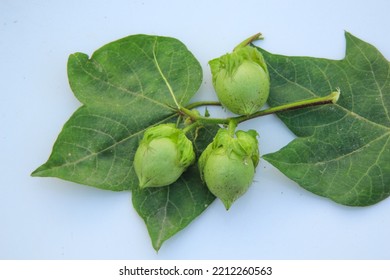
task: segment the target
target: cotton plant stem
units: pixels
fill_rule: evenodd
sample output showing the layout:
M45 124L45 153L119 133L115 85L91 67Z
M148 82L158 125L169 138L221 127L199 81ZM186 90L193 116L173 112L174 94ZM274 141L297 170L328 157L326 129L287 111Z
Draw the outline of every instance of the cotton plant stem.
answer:
M246 39L236 46L233 51L235 51L240 48L244 47L255 41L264 39L261 33L258 33Z
M183 107L182 106L179 110L179 113L183 115L187 115L193 122L196 122L200 124L228 124L229 122L229 118L210 118L201 116L192 111L187 108ZM199 106L204 106L204 104L199 104Z
M231 118L229 119L228 130L231 137L234 137L236 128L238 124L238 122Z
M316 106L329 104L333 104L337 103L340 93L339 89L326 96L317 98L304 100L291 103L282 105L259 111L247 116L241 116L233 118L240 123L248 120L267 115L272 114L288 111L306 108Z
M197 122L195 122L183 128L183 132L186 134L193 130L194 129L200 126L199 125Z
M186 115L199 124L218 124L227 125L233 122L237 124L241 123L245 121L271 114L300 109L316 106L330 104L335 104L338 100L340 93L339 89L324 97L320 97L311 99L304 100L282 105L274 107L259 111L249 115L244 115L235 117L227 118L212 118L200 116L187 108L197 108L195 107L210 105L219 105L215 103L211 104L209 102L199 102L191 104L186 108L181 106L180 113Z
M221 106L221 103L218 101L198 101L200 102L195 102L190 104L185 108L190 109L191 109L203 106Z

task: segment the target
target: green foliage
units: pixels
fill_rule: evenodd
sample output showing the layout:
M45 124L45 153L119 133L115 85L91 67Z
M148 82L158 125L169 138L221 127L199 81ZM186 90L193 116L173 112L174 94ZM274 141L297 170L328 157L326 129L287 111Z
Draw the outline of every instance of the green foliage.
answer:
M33 176L51 176L104 189L119 191L129 189L138 184L133 167L133 157L145 129L156 124L167 122L176 116L175 103L169 91L173 90L178 101L185 105L196 92L202 82L202 70L198 62L182 43L172 38L141 35L133 35L108 44L96 51L89 60L87 54L77 53L70 56L68 62L68 76L71 87L75 95L84 105L75 112L64 126L54 145L52 153L47 162L33 172Z
M282 113L278 115L283 121L298 137L281 150L263 157L305 189L343 204L355 206L364 206L376 203L390 196L390 94L389 63L375 47L346 32L346 57L341 60L333 60L305 57L288 57L262 52L267 62L272 82L269 104L274 106L314 97L326 95L337 87L342 90L338 104Z
M189 171L176 185L183 184L183 188L169 195L163 194L169 190L153 190L147 201L144 196L150 192L138 190L138 182L133 166L133 158L139 142L147 128L162 123L176 121L176 102L185 105L196 92L202 81L202 70L198 62L182 43L172 38L142 35L133 35L108 44L96 51L89 60L86 54L78 53L71 55L68 62L68 72L69 82L75 95L83 104L70 118L64 126L55 143L48 161L33 172L32 176L55 177L111 191L133 190L133 202L136 209L145 220L155 248L159 248L163 241L186 225L206 208L214 198L205 187L198 176L192 176L196 170ZM210 137L209 132L213 128L199 129L199 138ZM184 200L183 190L190 197ZM197 147L198 151L202 146L200 141ZM171 97L173 91L176 101ZM188 202L192 199L193 203Z
M131 190L133 206L145 222L154 248L158 251L164 242L185 227L205 210L216 199L203 182L197 164L180 169L180 173L186 169L179 179L167 186L141 189L133 164L135 153L146 130L167 123L191 141L204 178L204 170L212 148L201 156L206 147L211 145L221 125L227 125L232 144L224 152L235 154L234 159L245 165L249 160L252 165L248 178L252 176L259 159L255 130L251 131L252 141L239 141L241 131L235 134L236 125L244 121L275 112L298 137L279 151L262 156L305 189L345 205L364 206L376 203L390 195L390 101L389 62L372 46L346 32L347 46L346 57L340 61L306 57L290 57L272 54L251 46L251 52L260 50L262 54L254 55L266 61L271 81L270 97L268 102L272 107L263 111L247 112L240 116L222 119L211 118L208 113L202 117L194 108L216 102L200 102L189 104L190 100L197 91L202 81L202 70L198 61L181 42L173 38L143 35L130 36L108 44L99 49L89 58L87 54L77 53L69 56L68 71L69 82L74 94L82 104L65 124L54 145L49 159L32 173L33 176L54 177L107 190L116 191ZM234 188L243 192L233 197L229 193L227 207L248 188L248 180L244 180ZM236 170L222 172L226 182L234 181ZM235 50L244 47L261 36L256 34L237 46ZM211 178L221 164L219 158L209 171ZM338 93L333 91L339 87L342 94L337 104ZM184 157L189 163L193 162L193 155ZM156 149L165 145L155 144L152 148ZM152 137L160 138L161 131Z

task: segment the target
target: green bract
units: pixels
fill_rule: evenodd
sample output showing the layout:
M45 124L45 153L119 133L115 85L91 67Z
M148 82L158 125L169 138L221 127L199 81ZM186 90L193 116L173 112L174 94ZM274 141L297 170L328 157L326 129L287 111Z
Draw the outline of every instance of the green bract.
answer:
M232 136L228 130L224 129L220 129L212 142L201 155L199 159L199 167L202 178L211 192L220 199L228 210L234 201L244 194L252 183L256 167L259 161L259 154L257 136L257 132L251 129L247 132L241 131L236 131L236 137Z
M139 180L139 185L141 188L166 186L176 181L187 168L190 165L195 161L195 154L192 143L186 136L183 131L175 127L175 124L162 124L146 130L137 150L134 159L134 168Z
M227 109L236 114L244 115L248 115L257 111L264 105L267 100L269 95L270 83L269 75L267 67L262 55L258 50L250 46L245 46L241 47L237 47L233 52L212 60L209 63L211 70L213 84L219 100Z

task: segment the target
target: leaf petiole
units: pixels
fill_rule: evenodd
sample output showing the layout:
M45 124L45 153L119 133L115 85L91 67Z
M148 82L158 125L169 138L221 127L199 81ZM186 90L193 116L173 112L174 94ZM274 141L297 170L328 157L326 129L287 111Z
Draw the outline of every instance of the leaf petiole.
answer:
M206 124L228 124L229 122L229 118L214 118L204 117L197 114L188 108L195 108L195 107L204 106L204 104L200 104L202 105L194 106L182 107L179 110L179 114L183 115L187 115L193 122L197 122L199 125Z
M192 109L197 108L195 107L208 106L222 106L222 104L218 101L198 101L200 102L195 102L188 105L186 108L191 110Z
M185 107L180 107L178 112L191 118L194 123L203 124L218 124L227 125L233 122L238 124L245 121L266 115L278 113L293 110L301 109L316 106L330 104L336 104L340 95L340 89L335 89L337 90L324 97L321 97L303 100L295 102L274 107L259 111L249 115L243 115L235 117L227 118L214 118L204 117L197 114L190 109L194 108L207 105L222 105L217 102L198 102L190 104L187 108Z
M198 122L195 122L183 128L182 131L186 134L196 128L200 126L199 125Z
M237 128L238 122L232 118L230 118L228 126L228 130L231 137L234 137L236 128Z
M293 110L301 109L316 106L330 104L334 104L338 101L340 94L340 89L337 88L335 91L324 97L320 97L311 99L303 100L295 102L274 107L259 111L247 116L243 116L235 117L239 124L240 123L248 120L267 115L272 114Z

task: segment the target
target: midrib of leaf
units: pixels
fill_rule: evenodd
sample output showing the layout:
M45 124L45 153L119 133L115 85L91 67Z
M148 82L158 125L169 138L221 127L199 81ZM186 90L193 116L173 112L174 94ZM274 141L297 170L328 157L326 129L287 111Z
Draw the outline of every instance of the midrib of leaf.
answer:
M100 79L98 79L100 78L95 76L84 67L82 66L83 64L76 56L77 61L78 61L81 68L86 74L94 79L94 80L102 82L120 91L122 91L129 94L133 96L135 98L130 102L125 104L128 105L134 102L140 97L148 101L149 102L156 104L162 107L171 111L173 111L171 107L165 104L154 99L150 98L142 91L140 92L143 94L139 94L135 92L130 91L130 90L119 85L114 84L108 81Z
M352 155L361 151L368 147L370 147L371 144L386 137L390 135L390 131L386 133L381 135L380 136L375 138L361 146L357 149L352 151L349 153L344 154L338 157L334 158L324 161L319 161L313 164L316 165L321 165L329 163L336 161L338 161ZM382 153L380 152L377 154L379 155ZM383 149L382 150L383 152Z
M178 109L180 109L180 105L177 101L175 95L171 86L167 79L162 71L157 59L156 54L157 37L156 36L155 41L153 47L152 54L153 52L153 59L155 64L158 71L165 83L172 98L174 102Z
M112 118L106 117L108 116L103 116L95 114L90 114L91 117L100 118L106 120L107 120L114 123L119 125L125 129L129 134L130 132L127 126L126 126L122 123Z
M359 149L354 150L349 153L344 154L336 158L330 159L331 160L317 162L315 165L321 165L337 161L352 155L358 152L367 147L372 143L385 137L390 135L390 128L384 125L375 122L368 119L353 111L349 110L338 104L332 105L341 110L346 113L344 117L350 116L358 121L362 121L367 123L371 126L379 128L384 130L384 133L361 146ZM301 88L315 97L318 97L314 92L284 76L271 65L266 65L270 68L281 78L287 82L293 85ZM324 75L324 77L327 77L325 73L321 71ZM340 119L334 123L337 123L343 119ZM376 83L379 87L377 80ZM379 158L380 154L379 152L378 156ZM370 63L371 68L372 70L372 66ZM370 72L374 75L372 71Z
M168 219L168 214L167 212L170 207L174 207L180 216L180 221L175 224L182 224L185 219L179 209L171 199L170 194L171 190L169 186L166 190L166 197L165 206L161 207L147 217L145 219L145 223L149 225L149 220L154 218L155 213L164 213L160 225L162 226L159 228L158 235L152 238L156 251L160 247L165 240L167 240L167 233L171 232L170 226L176 227ZM179 187L182 188L187 188L187 189L192 201L196 202L193 196L193 194L189 186L187 181L182 177L177 183L184 184ZM144 208L144 203L146 202L147 198L145 198L141 204L140 209ZM158 191L160 190L155 190Z
M110 138L114 139L115 142L115 143L99 151L95 152L91 152L90 154L75 161L68 162L64 164L52 167L51 169L53 170L74 165L76 165L84 161L96 156L109 150L132 138L142 134L147 128L147 127L122 139L118 141L115 141L115 140L110 134ZM172 118L177 114L174 114L170 115L164 119L152 125L156 125L167 122L167 121ZM86 148L83 146L78 146L73 143L65 142L63 142L63 143L76 146L80 148L82 148L90 152L90 150ZM79 127L81 129L86 129L95 131L99 133L103 133L109 135L107 133L94 129Z
M349 110L341 106L336 104L335 106L340 109L346 112L346 115L349 115L361 121L367 122L369 125L379 127L377 128L383 129L386 131L390 131L390 128L384 125L377 123L366 118L360 115L355 112Z
M156 241L157 244L161 244L163 241L163 236L164 238L166 224L167 214L168 205L170 201L169 197L170 193L170 188L168 188L167 192L167 196L166 203L164 209L164 217L162 223L163 228L160 231L158 235L158 237Z
M377 165L378 161L378 160L382 154L390 139L390 137L388 137L386 142L383 146L381 150L376 158L375 164L374 162L367 170L364 174L362 174L360 178L355 184L355 185L351 188L355 190L366 175L368 176L369 171L373 168L372 167ZM383 137L379 137L376 139L378 140ZM384 136L388 136L389 133L386 134L388 135L383 135L384 138Z
M390 121L390 117L389 112L387 108L384 103L383 92L382 87L379 86L378 80L376 77L375 72L373 68L369 58L367 57L365 53L359 45L355 43L355 42L352 38L351 40L354 44L355 48L357 48L362 56L363 56L365 60L366 60L370 67L370 72L374 78L375 83L378 91L380 95L381 104L386 114L388 120ZM355 68L352 63L348 60L348 57L345 59L350 66L354 68ZM390 76L390 70L389 72L390 67L388 67L387 76L388 79ZM378 58L378 53L376 59L377 60Z
M307 92L314 97L318 97L314 92L303 86L284 76L276 69L270 64L267 64L267 67L271 69L280 77L290 84L291 84L300 88L304 91ZM295 69L294 72L296 72ZM295 68L295 65L294 66ZM295 78L296 80L296 77Z
M344 111L348 114L362 121L364 121L370 124L370 125L379 127L386 130L389 130L390 128L381 124L375 122L368 119L353 111L347 109L337 104L332 105L335 106L340 109ZM282 74L269 64L268 67L273 70L276 74L287 82L302 89L303 90L309 93L314 97L318 97L314 92L303 86L282 75ZM383 106L385 107L383 103L383 98L381 98Z

